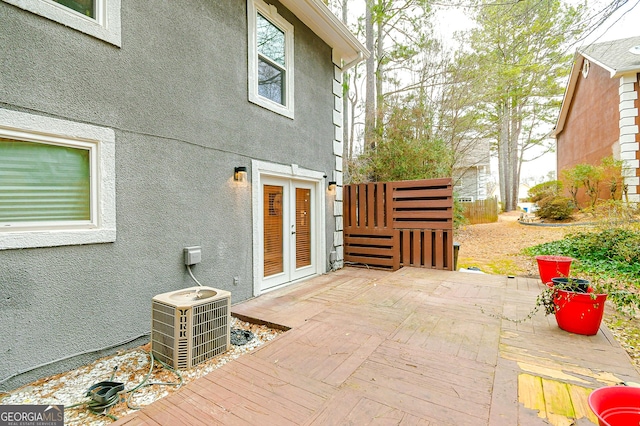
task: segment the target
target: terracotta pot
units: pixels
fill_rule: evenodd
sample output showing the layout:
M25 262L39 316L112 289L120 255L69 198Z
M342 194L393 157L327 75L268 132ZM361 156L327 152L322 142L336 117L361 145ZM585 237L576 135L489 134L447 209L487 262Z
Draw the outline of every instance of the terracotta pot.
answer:
M587 293L581 293L562 290L557 289L555 293L554 298L554 303L556 310L555 315L558 326L562 329L569 332L584 335L594 335L598 332L603 316L607 294L593 294L592 290Z
M552 278L557 277L568 277L569 275L571 263L573 260L571 257L548 255L535 256L538 265L539 273L541 279L544 284L551 283Z

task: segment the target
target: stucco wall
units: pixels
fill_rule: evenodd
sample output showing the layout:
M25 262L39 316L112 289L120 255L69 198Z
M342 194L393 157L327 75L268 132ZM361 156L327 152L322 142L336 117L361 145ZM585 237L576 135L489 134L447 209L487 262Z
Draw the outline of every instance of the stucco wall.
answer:
M122 48L117 47L0 1L0 107L113 128L116 136L116 185L117 239L115 243L0 251L0 381L18 372L79 352L107 346L147 333L150 329L150 303L152 295L194 285L184 266L182 249L192 245L202 245L202 262L192 268L201 283L231 291L233 303L252 297L251 189L232 182L233 166L250 166L251 158L321 171L335 170L332 83L334 72L330 48L276 1L279 13L295 26L295 117L294 121L247 102L247 34L246 1L194 1L156 2L151 9L146 2L122 1ZM14 387L33 379L79 365L98 354L77 357L26 373L0 384L4 388ZM327 202L326 241L332 241L334 229L333 205ZM234 276L241 278L238 286L232 285Z
M586 79L582 74L579 75L563 131L557 137L557 169L560 177L562 170L570 168L578 164L585 163L596 165L600 164L602 158L613 155L619 156L619 121L620 117L619 106L620 98L618 92L619 80L610 78L610 73L592 62ZM587 200L581 188L578 199L583 202Z

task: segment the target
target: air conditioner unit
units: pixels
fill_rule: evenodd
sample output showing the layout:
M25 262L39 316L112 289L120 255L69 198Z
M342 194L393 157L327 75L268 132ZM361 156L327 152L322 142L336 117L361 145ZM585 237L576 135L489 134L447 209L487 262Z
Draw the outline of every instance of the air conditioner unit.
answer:
M153 355L158 359L177 369L188 369L228 350L230 343L230 314L231 294L227 291L201 286L156 295L152 300L152 321L151 344Z

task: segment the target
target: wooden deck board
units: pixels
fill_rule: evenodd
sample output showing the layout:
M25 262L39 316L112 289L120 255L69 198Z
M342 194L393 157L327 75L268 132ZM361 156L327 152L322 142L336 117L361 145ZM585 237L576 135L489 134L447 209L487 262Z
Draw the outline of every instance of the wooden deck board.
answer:
M268 424L342 425L359 424L530 426L595 421L585 401L591 389L624 380L640 382L640 376L605 326L596 336L578 336L559 330L553 317L539 314L521 324L505 320L501 316L527 316L541 287L538 279L514 278L407 267L393 273L355 268L347 268L275 291L232 307L232 312L292 328L269 343L191 383L170 396L118 421L117 425L212 424L239 425Z

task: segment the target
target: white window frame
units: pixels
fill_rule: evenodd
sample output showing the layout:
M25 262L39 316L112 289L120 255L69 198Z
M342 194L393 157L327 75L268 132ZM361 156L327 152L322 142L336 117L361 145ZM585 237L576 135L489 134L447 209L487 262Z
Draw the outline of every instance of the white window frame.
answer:
M63 5L50 0L0 0L5 2L87 34L110 43L119 47L121 46L121 0L96 0L96 17L93 18L85 16Z
M261 0L247 0L248 20L248 89L249 101L277 113L292 119L294 118L294 27L280 15L279 15L275 6L268 4ZM257 12L285 33L285 105L282 105L269 99L259 95L258 88L258 62L257 39Z
M0 250L24 248L61 246L112 242L116 240L115 166L115 134L112 129L4 109L0 109L0 138L58 145L90 150L91 193L90 197L91 211L91 220L68 223L17 223L0 225Z

